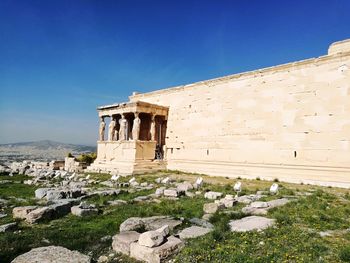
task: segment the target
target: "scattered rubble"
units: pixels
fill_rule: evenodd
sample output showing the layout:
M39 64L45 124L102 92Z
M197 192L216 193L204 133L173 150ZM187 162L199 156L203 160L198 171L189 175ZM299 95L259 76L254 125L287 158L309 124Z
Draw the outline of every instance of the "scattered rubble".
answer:
M163 196L170 197L178 197L179 193L178 193L177 189L173 188L169 189L165 189L163 193L165 195Z
M286 204L291 201L292 200L290 200L286 198L280 198L282 199L277 199L266 202L261 202L259 201L253 202L249 205L243 208L242 207L242 212L246 214L259 215L266 215L269 209L282 206Z
M38 208L38 206L20 206L22 207L17 207L13 208L13 218L16 219L16 218L21 219L25 219L28 214L32 211Z
M204 196L206 199L210 199L214 200L222 196L223 194L219 192L209 191L210 192L206 192Z
M4 225L0 225L0 233L3 232L7 232L15 230L17 227L17 223L15 222L11 223L5 224Z
M237 202L247 204L249 204L262 198L263 197L265 197L265 195L253 194L249 195L245 195L237 197L236 198Z
M209 214L213 214L220 210L224 208L224 205L217 203L206 203L205 205L204 203L203 209L204 213Z
M87 202L82 202L77 206L72 206L71 209L71 213L74 215L82 217L85 216L89 216L98 214L98 210L95 205L86 203Z
M171 230L182 223L182 221L173 219L172 217L166 216L155 216L151 217L147 217L143 218L139 217L133 217L129 218L123 222L120 226L120 232L131 231L136 231L140 229L144 229L148 231L159 229L161 227L165 225L168 225Z
M226 208L230 208L234 206L235 203L237 203L237 200L232 196L234 195L226 195L225 198L223 198L219 200L215 200L215 203L220 204L226 207Z

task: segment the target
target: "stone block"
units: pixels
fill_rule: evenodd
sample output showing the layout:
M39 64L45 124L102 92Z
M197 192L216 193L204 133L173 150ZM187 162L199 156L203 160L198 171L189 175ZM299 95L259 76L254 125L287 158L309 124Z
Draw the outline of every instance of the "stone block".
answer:
M49 207L41 207L34 210L27 214L25 221L30 224L33 224L43 220L47 220L51 218L53 213L53 209Z
M193 218L189 220L190 222L191 223L197 225L197 226L201 226L207 228L214 228L214 225L213 225L207 221L203 219L195 218Z
M177 191L180 192L184 193L188 191L193 189L193 187L191 183L187 182L182 182L184 183L179 183L177 186Z
M37 206L20 206L22 207L17 207L13 208L13 218L25 219L28 213L29 213L34 210L38 208Z
M270 209L277 207L283 206L288 203L290 202L290 200L286 198L282 198L280 199L272 200L267 202L268 205Z
M138 240L140 235L141 234L135 231L127 231L125 232L121 232L121 233L114 236L113 238L112 247L114 251L130 256L130 247L131 243L139 241Z
M207 203L203 205L203 209L204 213L208 214L212 214L218 212L216 211L220 210L224 208L224 205L216 203Z
M98 209L94 208L82 208L79 206L75 206L71 207L71 213L74 215L82 217L86 216L97 215L98 213Z
M163 243L164 239L164 237L163 233L156 231L149 231L142 233L139 237L138 243L143 246L150 247L150 248L159 246L159 245Z
M183 223L182 222L178 220L176 220L168 216L155 216L151 217L147 217L143 218L137 217L133 217L129 218L123 222L120 226L120 232L129 231L136 231L139 229L144 229L148 231L155 230L156 230L166 225L168 225L170 230L174 229L174 228L179 225Z
M15 222L11 223L5 224L4 225L0 225L0 233L3 232L7 232L15 230L17 227L17 223Z
M39 188L35 190L35 198L40 199L44 198L46 195L48 190L50 190L50 188Z
M70 263L74 262L79 263L90 263L92 259L88 256L84 255L77 251L72 251L67 249L63 247L55 246L49 246L43 247L35 248L26 253L23 254L15 258L11 263L36 263L40 262L45 263L43 262L58 263Z
M214 200L222 196L223 194L219 192L209 191L210 192L206 192L204 196L207 200L208 199Z
M171 197L178 197L178 193L177 189L167 189L165 190L164 191L164 196Z
M207 228L196 226L192 226L187 228L186 228L182 230L179 234L180 239L184 239L195 238L205 235L213 230L214 229L208 228Z
M171 237L168 237L167 241L160 246L151 248L149 247L143 246L138 243L131 243L130 248L130 256L135 259L149 263L159 263L170 256L178 252L184 247L184 242L179 239L173 236L169 236Z
M250 207L255 208L268 208L269 206L270 205L266 202L256 201L258 202L252 202L250 205Z
M265 217L257 216L250 216L237 220L231 220L229 223L230 228L232 232L244 232L251 231L255 230L260 231L272 226L275 224L275 219L270 219Z
M242 208L242 212L246 214L255 215L266 215L268 212L266 208L256 208L249 206Z

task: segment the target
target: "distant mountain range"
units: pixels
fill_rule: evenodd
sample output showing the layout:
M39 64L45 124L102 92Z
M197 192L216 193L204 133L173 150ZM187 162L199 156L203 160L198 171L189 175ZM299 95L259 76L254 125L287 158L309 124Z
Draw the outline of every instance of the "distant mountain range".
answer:
M72 153L74 155L79 155L83 153L92 152L96 152L96 147L83 145L68 144L49 140L40 140L42 141L25 142L2 144L0 144L0 161L31 160L51 161L52 160L63 160L68 153Z

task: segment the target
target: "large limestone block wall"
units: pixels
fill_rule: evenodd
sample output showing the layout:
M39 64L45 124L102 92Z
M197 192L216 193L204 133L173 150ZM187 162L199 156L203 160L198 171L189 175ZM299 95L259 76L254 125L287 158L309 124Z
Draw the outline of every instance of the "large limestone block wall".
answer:
M131 101L142 101L169 106L166 140L168 168L192 172L237 177L271 179L278 178L282 181L312 183L346 187L350 187L350 54L349 41L345 41L345 45L333 44L330 48L330 54L322 57L225 77L143 94L138 94L130 97Z

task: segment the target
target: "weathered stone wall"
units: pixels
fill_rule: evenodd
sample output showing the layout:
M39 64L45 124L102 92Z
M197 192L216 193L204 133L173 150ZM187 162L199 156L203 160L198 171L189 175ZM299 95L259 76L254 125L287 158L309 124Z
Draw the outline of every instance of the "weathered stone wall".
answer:
M285 181L311 183L350 187L350 49L348 40L331 45L330 55L250 72L153 92L131 96L130 101L138 100L170 107L169 110L166 140L168 168L192 172L200 172L213 175L234 176L271 179L278 178Z

